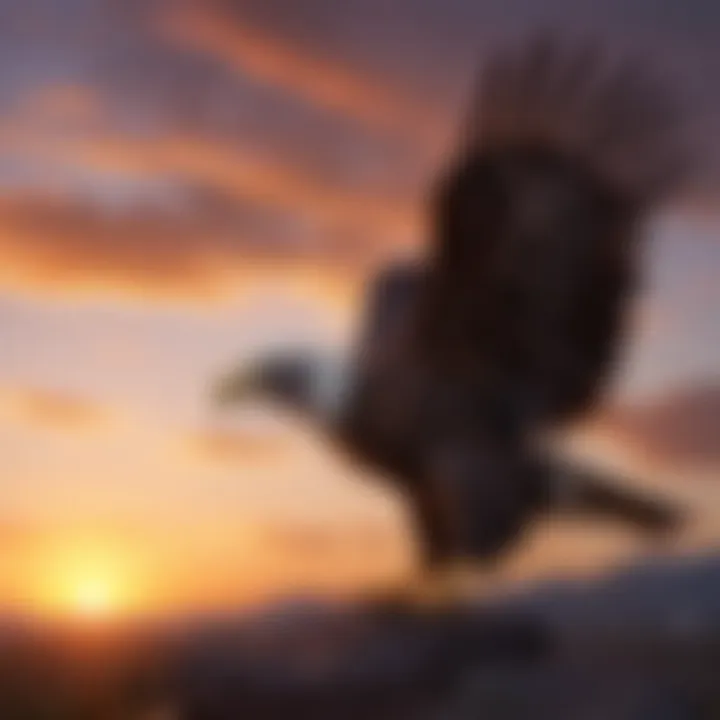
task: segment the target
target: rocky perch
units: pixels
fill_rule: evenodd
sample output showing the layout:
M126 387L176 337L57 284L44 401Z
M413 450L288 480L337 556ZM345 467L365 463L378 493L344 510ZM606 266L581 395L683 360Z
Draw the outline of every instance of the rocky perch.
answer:
M720 555L653 561L589 583L578 581L535 587L508 597L432 612L397 603L368 602L352 605L288 604L240 621L217 621L173 637L165 681L166 696L183 720L215 720L300 718L310 720L513 720L517 719L682 720L720 717Z

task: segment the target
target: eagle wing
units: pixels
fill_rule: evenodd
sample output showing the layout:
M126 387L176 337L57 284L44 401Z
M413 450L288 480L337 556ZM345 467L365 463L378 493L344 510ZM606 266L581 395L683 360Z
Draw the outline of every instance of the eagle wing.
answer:
M648 74L591 50L546 37L491 57L483 71L480 89L461 151L438 183L434 209L435 230L431 245L431 269L418 322L421 351L439 373L469 379L484 375L487 384L519 397L518 412L532 422L571 418L587 409L601 391L621 339L624 313L633 286L643 221L684 177L682 131L669 95Z
M418 389L413 377L416 363L408 347L408 336L417 308L425 271L422 266L412 263L396 263L382 270L369 284L353 361L353 380L339 426L340 437L346 448L361 462L407 477L412 473L408 458L412 432L409 418L418 400Z

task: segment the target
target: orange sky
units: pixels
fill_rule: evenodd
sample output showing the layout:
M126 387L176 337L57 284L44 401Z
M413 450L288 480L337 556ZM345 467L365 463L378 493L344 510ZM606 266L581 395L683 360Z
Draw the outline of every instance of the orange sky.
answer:
M208 383L230 363L276 342L340 344L350 337L363 281L382 260L422 245L425 195L454 134L473 69L477 43L516 29L519 15L503 3L423 2L383 10L375 0L343 4L274 2L202 3L69 0L76 13L42 0L34 15L15 2L1 33L0 132L0 521L0 605L66 612L112 585L118 611L200 608L253 600L268 592L362 587L407 573L413 559L401 505L382 485L368 482L304 430L260 408L249 417L219 416L208 403ZM704 212L678 207L648 232L654 236L637 327L614 393L619 405L579 446L604 460L623 463L700 506L710 520L720 508L712 482L720 465L711 437L719 390L720 342L716 318L720 223L714 209L712 173L693 196ZM628 538L570 530L542 533L520 553L509 574L570 568L628 551ZM712 20L687 11L693 44L660 14L651 39L668 49L704 111L699 124L711 128L717 117L697 68L715 63L715 50L702 31ZM610 3L604 23L633 30L650 22L639 1L636 21ZM668 443L690 425L709 442ZM548 19L570 13L567 1L547 2ZM590 4L574 3L576 22L593 18ZM573 534L573 553L567 552L563 531Z

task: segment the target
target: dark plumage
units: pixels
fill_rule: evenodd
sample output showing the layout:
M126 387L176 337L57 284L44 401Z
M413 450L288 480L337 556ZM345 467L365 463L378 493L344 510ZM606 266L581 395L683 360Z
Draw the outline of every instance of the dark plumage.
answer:
M663 94L632 68L610 65L599 53L542 39L488 61L461 152L438 183L433 201L435 228L425 263L389 268L373 283L353 369L353 381L329 429L353 456L396 480L412 504L426 564L433 565L458 557L491 560L515 540L533 514L557 504L623 516L638 525L653 530L670 527L675 517L667 507L609 488L595 478L576 476L562 489L556 462L545 457L537 439L543 432L586 413L601 392L619 346L626 303L633 290L641 221L666 196L679 176L682 157L675 119Z
M349 398L342 406L342 414L331 426L332 435L357 462L380 471L399 485L410 505L424 566L433 568L453 559L472 558L486 562L500 557L502 550L516 540L531 517L549 510L606 517L627 522L649 533L664 533L678 526L682 514L663 500L628 489L597 471L566 464L544 451L533 435L548 425L529 414L520 389L510 385L485 387L476 376L437 375L425 367L409 338L427 281L427 270L419 266L398 266L384 271L373 287ZM285 359L290 365L298 366L299 359Z
M555 502L555 474L536 446L539 432L573 419L590 409L610 371L620 341L624 311L634 286L640 222L671 188L680 171L681 152L672 113L663 95L629 67L610 67L601 56L545 39L491 59L486 68L464 148L440 181L434 201L435 231L424 267L391 269L383 274L373 288L353 395L341 426L347 447L363 459L392 472L409 491L430 564L460 555L489 560L515 539L532 514ZM624 512L643 526L654 515L630 512L630 497L617 497L603 509ZM602 492L586 490L573 497L600 511Z

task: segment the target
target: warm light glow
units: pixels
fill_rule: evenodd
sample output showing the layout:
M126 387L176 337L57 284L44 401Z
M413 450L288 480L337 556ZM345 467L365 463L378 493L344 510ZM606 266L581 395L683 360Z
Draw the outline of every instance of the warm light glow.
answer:
M120 597L110 578L96 575L77 580L77 586L71 589L68 604L80 615L90 618L98 618L110 616L119 609Z
M101 564L96 560L65 569L66 576L62 579L58 591L59 610L65 614L87 619L107 619L127 612L129 601L129 587L119 568L112 563L106 560Z
M135 573L131 572L131 563L118 549L105 547L101 548L83 544L56 554L50 559L51 567L41 581L40 604L45 611L52 614L88 620L105 620L125 615L134 610L138 600L138 581Z

